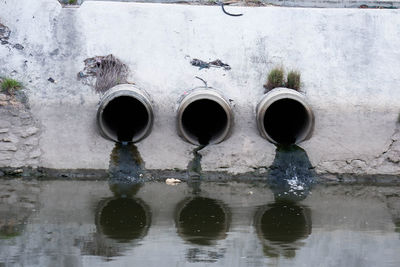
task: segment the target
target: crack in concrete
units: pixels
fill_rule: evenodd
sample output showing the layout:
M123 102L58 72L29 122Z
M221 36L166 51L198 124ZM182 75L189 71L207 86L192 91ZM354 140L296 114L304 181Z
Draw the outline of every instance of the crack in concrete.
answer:
M320 173L332 173L329 169L339 169L343 170L343 173L376 173L381 172L394 174L398 174L400 171L400 127L398 126L395 131L390 138L390 142L386 149L378 155L374 157L370 157L366 156L365 158L360 157L348 159L344 161L338 160L325 161L318 164L317 169L324 170Z

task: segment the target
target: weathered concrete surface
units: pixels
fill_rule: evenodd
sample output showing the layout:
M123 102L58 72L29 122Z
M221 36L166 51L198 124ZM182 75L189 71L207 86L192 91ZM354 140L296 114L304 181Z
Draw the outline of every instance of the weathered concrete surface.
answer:
M299 7L312 7L335 8L356 8L361 7L368 8L366 7L373 8L400 8L400 1L398 0L387 1L377 0L260 0L265 3L282 6Z
M302 7L344 8L358 8L361 6L365 8L400 8L400 1L398 0L387 1L377 0L271 0L249 1L243 0L241 1L235 1L238 3L232 3L238 5L266 5L270 4L279 6ZM176 0L77 0L77 4L80 4L86 1L102 1L125 2L135 2L172 3L176 3L181 2ZM221 1L203 0L186 0L185 3L202 4L217 4ZM66 0L60 0L60 2L69 2Z
M40 130L29 109L27 104L23 104L15 97L0 93L0 166L7 166L16 168L26 166L36 167L40 165L39 159L42 154L39 145Z
M400 109L399 73L400 63L400 16L397 10L279 8L275 7L229 7L233 12L245 14L240 17L232 17L222 14L221 7L132 3L86 2L79 8L62 8L56 0L0 1L0 22L11 29L10 42L23 44L24 50L15 49L10 45L0 45L0 74L22 80L26 87L33 116L40 126L40 165L49 168L75 169L80 168L107 169L113 144L98 135L95 125L96 105L99 99L92 89L76 80L76 75L83 67L83 59L97 55L113 54L124 61L132 71L130 79L149 93L154 101L155 122L152 134L137 145L148 169L186 169L194 146L186 143L177 136L175 126L176 103L182 92L203 84L195 76L203 78L212 86L224 92L234 102L235 124L232 136L222 143L201 150L203 170L223 170L231 172L244 172L271 165L274 158L275 147L260 137L257 130L254 109L261 96L268 71L275 66L282 64L288 69L294 68L301 72L304 91L315 113L316 121L314 135L310 140L301 144L318 172L346 172L400 174L397 119ZM199 69L189 64L191 57L206 60L221 59L233 68L228 71L221 69ZM48 82L51 76L57 83Z

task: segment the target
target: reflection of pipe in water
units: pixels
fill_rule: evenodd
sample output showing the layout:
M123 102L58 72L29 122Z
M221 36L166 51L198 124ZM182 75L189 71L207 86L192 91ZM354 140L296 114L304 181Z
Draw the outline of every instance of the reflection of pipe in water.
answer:
M276 151L274 162L270 167L267 177L267 181L274 194L276 200L291 201L295 202L306 198L315 182L315 173L309 160L307 154L303 149L296 145L278 145Z
M141 200L133 197L138 191L144 183L144 163L136 147L133 143L121 142L123 143L116 143L110 157L109 176L109 187L116 197L102 200L98 205L95 219L97 231L94 240L100 248L109 244L110 239L118 242L125 243L141 239L146 235L150 226L151 218L150 208ZM105 250L106 255L111 254Z
M256 112L257 118L257 123L261 136L265 138L269 141L276 144L294 144L299 143L310 138L312 134L314 126L314 116L311 108L307 102L304 95L294 90L286 88L275 88L263 96L257 106Z
M230 212L224 204L216 200L202 197L196 197L192 198L188 198L178 204L175 217L176 225L178 234L185 240L196 245L211 245L218 240L225 239L230 226Z
M263 245L264 254L269 257L277 257L280 255L287 257L294 257L296 248L297 249L304 244L300 241L307 238L311 233L312 229L311 210L307 207L291 203L278 202L261 207L256 213L255 220L255 226L259 237Z
M150 210L146 204L142 200L135 198L109 198L111 199L106 199L100 202L96 214L96 225L98 232L110 238L119 242L129 242L141 239L146 235L151 223L151 215Z
M204 145L220 143L229 136L233 123L233 114L230 103L217 90L207 87L200 87L185 93L179 103L177 114L177 126L179 135L187 142L197 145Z
M117 142L137 142L143 139L150 134L153 123L153 111L149 95L144 90L140 89L133 85L129 84L122 84L114 87L109 90L102 96L97 112L97 122L100 132L104 137Z

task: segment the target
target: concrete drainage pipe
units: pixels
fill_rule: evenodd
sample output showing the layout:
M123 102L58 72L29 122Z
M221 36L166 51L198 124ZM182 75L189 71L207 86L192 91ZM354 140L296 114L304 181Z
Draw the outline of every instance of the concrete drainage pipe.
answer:
M97 122L100 132L104 137L117 142L137 142L143 139L150 134L153 123L153 112L151 102L149 97L145 91L140 89L133 85L127 84L121 84L112 88L105 93L101 99L97 112Z
M256 109L257 119L257 124L261 135L272 143L289 144L299 143L310 138L312 134L314 125L314 116L311 108L306 101L305 96L294 90L286 88L276 88L264 95L258 104Z
M215 89L200 87L201 88L196 88L184 95L180 101L177 113L177 125L179 135L185 140L196 145L203 145L220 143L229 136L233 123L233 114L230 103Z

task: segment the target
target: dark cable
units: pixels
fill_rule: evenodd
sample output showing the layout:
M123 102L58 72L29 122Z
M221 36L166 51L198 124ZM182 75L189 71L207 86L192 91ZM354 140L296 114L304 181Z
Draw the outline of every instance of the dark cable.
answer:
M222 2L220 2L222 9L222 11L226 14L230 16L241 16L244 14L233 14L226 11L224 7L225 4Z

